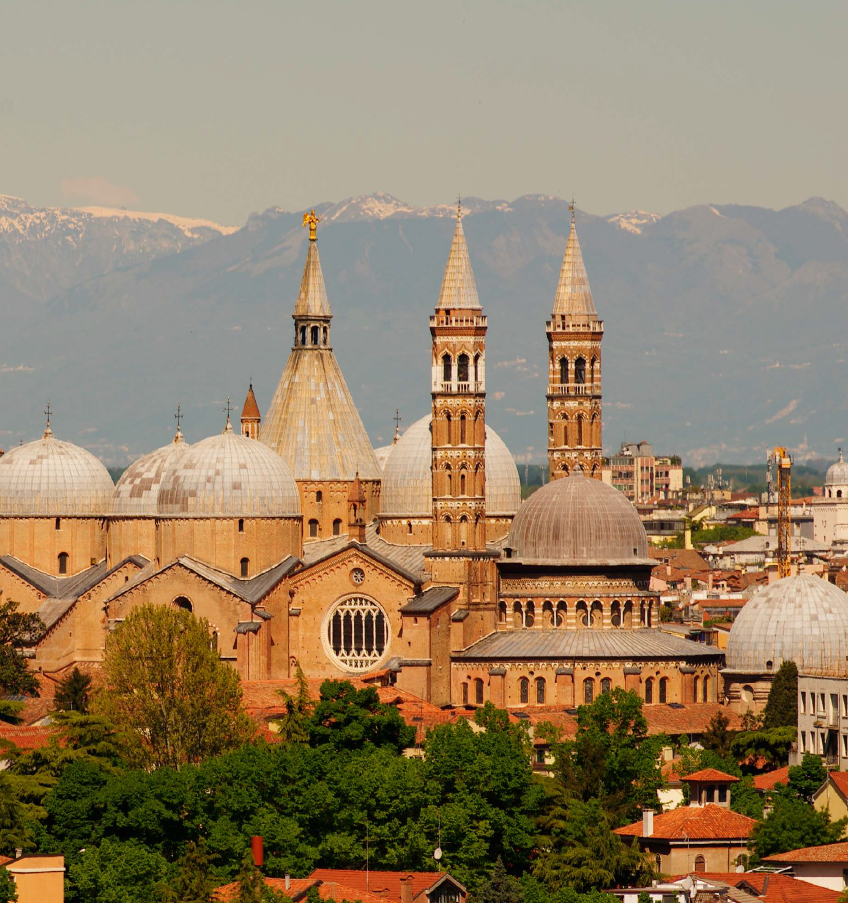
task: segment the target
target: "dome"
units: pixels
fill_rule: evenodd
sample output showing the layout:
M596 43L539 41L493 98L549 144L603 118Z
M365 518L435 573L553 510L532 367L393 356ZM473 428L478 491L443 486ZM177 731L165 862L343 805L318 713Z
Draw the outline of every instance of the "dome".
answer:
M0 517L65 516L101 517L109 512L114 484L106 468L93 454L68 442L55 439L49 426L43 438L12 449L0 458Z
M430 426L431 415L427 415L409 427L394 446L383 468L381 492L381 514L396 517L419 517L432 516L432 452ZM487 424L485 473L486 481L486 515L513 516L521 503L520 480L514 460L506 445Z
M130 517L135 516L156 516L158 512L158 496L161 485L172 465L179 461L190 447L183 438L179 431L172 442L143 456L130 465L120 478L112 495L112 514L116 516Z
M259 441L235 434L228 423L225 433L207 438L188 448L165 474L158 495L158 510L160 515L187 517L294 517L300 515L300 499L297 485L283 459Z
M545 484L523 502L513 522L505 545L513 550L512 556L525 562L556 564L644 563L648 556L646 533L636 510L621 492L599 480L587 478L581 472Z
M381 471L382 472L389 457L394 448L394 444L384 446L374 449L374 454Z
M827 472L824 486L829 487L838 486L843 487L848 486L848 462L843 461L843 455L842 450L840 447L838 461L832 465Z
M822 578L803 574L784 578L757 592L741 610L730 631L726 652L727 670L752 673L775 672L783 661L794 661L800 672L819 674L843 674L848 653L848 594Z

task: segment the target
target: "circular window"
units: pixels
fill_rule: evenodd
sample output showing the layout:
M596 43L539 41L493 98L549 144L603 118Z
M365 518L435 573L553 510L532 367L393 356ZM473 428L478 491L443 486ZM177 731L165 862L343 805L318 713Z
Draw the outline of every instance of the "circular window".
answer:
M350 574L350 578L353 583L357 585L361 585L364 581L365 577L364 571L360 568L354 568Z
M336 604L326 617L324 638L327 650L336 663L347 670L361 672L370 669L382 658L389 644L389 622L382 608L373 600L363 597L351 597Z

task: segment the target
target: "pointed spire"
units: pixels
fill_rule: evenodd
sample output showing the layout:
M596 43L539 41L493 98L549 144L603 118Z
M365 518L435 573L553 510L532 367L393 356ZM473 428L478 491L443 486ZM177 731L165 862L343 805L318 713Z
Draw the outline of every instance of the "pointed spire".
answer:
M442 309L477 309L481 307L472 270L462 223L461 207L458 203L456 227L443 280L437 308Z
M224 410L227 416L226 424L222 434L232 433L233 432L230 419L231 410L231 401L228 395Z
M597 317L579 242L576 231L574 206L573 201L571 205L572 219L570 233L563 261L553 309L554 314L572 315Z
M294 311L294 316L311 316L328 317L332 315L327 295L317 247L316 225L321 219L313 214L304 214L304 227L308 225L310 229L310 237L304 271L299 294Z
M249 390L247 394L241 415L241 420L257 420L261 419L261 415L258 406L251 381L249 385Z

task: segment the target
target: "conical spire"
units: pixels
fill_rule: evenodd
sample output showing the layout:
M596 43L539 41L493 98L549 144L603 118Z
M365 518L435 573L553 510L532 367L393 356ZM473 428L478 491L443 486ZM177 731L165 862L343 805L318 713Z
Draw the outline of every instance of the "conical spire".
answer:
M251 381L249 385L249 389L246 397L241 415L241 420L256 420L261 419L261 415L258 406Z
M328 317L332 315L327 295L317 247L317 240L310 238L305 266L299 294L294 311L295 317ZM304 225L308 224L305 218Z
M480 309L480 305L464 232L462 225L461 209L458 205L456 227L447 263L437 307L441 309Z
M572 204L572 218L571 229L564 256L553 311L556 314L598 317L594 304L575 226L574 209Z

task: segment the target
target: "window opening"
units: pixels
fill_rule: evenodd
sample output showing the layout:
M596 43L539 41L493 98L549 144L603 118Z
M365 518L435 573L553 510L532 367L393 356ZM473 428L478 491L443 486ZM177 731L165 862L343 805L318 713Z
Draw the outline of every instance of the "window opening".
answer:
M308 525L309 535L312 539L318 536L318 519L310 519Z
M63 552L58 554L58 567L59 575L66 575L68 572L68 553Z
M389 638L389 623L381 607L373 600L362 597L354 597L342 601L337 605L330 618L327 627L327 638L332 652L341 665L353 671L361 671L369 669L380 660L388 644Z
M336 518L333 522L333 535L337 536L341 535L341 531L342 523L341 519Z
M529 702L529 681L526 677L522 677L519 682L519 688L520 704L526 704Z
M240 574L243 579L249 577L249 559L245 557L240 560Z

